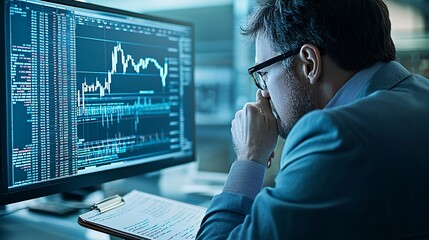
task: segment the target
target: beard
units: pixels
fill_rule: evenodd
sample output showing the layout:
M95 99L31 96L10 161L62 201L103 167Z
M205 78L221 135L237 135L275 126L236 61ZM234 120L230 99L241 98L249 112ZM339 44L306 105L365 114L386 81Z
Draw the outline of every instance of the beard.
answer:
M282 96L281 101L282 102L280 106L284 108L283 111L283 115L280 115L271 99L270 103L273 114L277 120L277 124L278 132L279 136L286 139L295 124L307 113L315 109L313 101L310 87L309 83L299 80L292 70L287 70L286 77L284 79L286 87L289 88L287 96Z

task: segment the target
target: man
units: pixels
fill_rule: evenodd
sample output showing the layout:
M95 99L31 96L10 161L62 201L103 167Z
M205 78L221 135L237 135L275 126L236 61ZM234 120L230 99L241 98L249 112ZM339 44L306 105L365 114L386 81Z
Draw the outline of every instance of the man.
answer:
M390 35L390 22L387 8L381 0L268 0L259 3L243 30L244 34L256 37L256 65L249 70L258 88L256 103L248 103L235 116L231 128L237 159L233 164L222 194L214 197L207 211L198 234L198 239L423 239L429 239L429 81L421 76L411 74L395 61L396 51ZM270 165L278 134L286 139L275 187L261 189L265 168Z

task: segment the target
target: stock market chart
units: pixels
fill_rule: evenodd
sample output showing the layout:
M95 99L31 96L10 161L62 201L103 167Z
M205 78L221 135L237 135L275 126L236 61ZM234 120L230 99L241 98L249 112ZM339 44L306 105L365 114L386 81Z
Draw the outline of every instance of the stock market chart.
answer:
M186 120L192 116L191 96L192 92L192 38L189 29L167 24L153 23L148 20L130 19L110 14L99 14L93 11L87 12L77 9L67 9L34 2L12 2L10 7L7 30L10 34L9 51L10 103L12 130L12 154L10 186L14 187L113 167L123 164L131 164L135 161L148 161L159 156L183 154L191 150L192 133ZM17 29L30 29L30 31L17 31Z

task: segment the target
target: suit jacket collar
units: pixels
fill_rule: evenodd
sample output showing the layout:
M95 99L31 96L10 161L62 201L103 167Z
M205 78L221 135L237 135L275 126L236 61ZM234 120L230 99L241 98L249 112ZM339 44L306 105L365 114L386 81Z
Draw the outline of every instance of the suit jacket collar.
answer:
M387 90L391 89L411 75L411 73L402 66L402 65L395 61L390 61L380 68L373 76L359 94L358 98L364 97L369 95L377 91L382 90Z
M392 61L386 63L382 62L378 62L370 67L369 67L358 72L344 84L341 88L330 101L325 108L326 109L337 107L352 103L361 98L369 95L379 90L386 90L390 89L409 76L411 74L403 67L398 62Z

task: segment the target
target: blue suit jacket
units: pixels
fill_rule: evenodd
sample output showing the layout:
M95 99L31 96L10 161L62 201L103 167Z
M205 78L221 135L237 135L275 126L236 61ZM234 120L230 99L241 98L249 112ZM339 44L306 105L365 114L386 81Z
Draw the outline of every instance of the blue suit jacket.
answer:
M287 139L284 147L280 170L276 178L275 187L262 189L254 201L240 195L226 192L214 197L208 209L199 232L199 239L303 239L429 239L429 80L417 75L412 75L396 62L389 62L376 73L356 100L347 105L330 109L314 111L304 116L294 127Z

